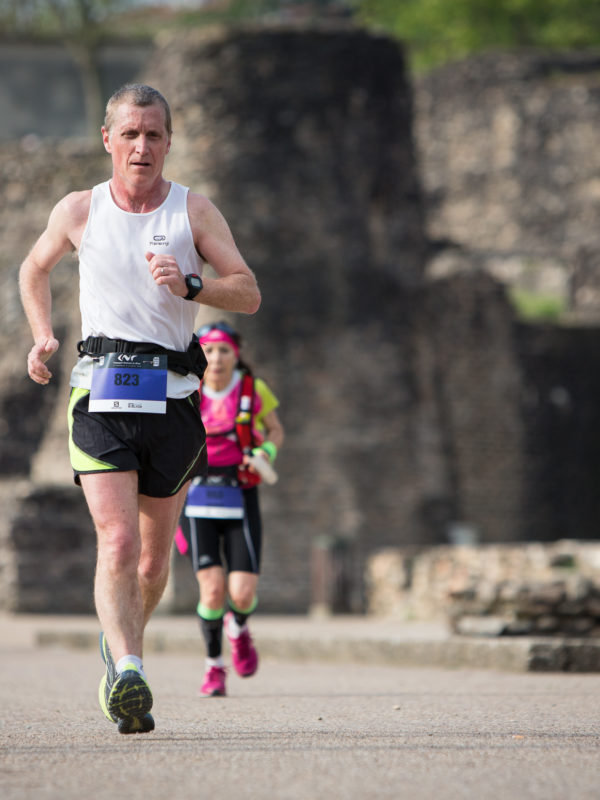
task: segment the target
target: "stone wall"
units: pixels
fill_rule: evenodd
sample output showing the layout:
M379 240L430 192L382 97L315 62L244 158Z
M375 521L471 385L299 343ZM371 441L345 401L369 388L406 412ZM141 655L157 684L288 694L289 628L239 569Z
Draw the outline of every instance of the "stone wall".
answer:
M412 101L401 50L394 42L345 29L257 29L194 33L163 45L146 76L171 98L175 131L185 131L185 141L172 149L171 173L207 192L230 221L241 251L258 274L264 302L256 317L236 319L249 343L248 355L279 396L287 438L277 465L282 479L275 489L262 492L267 522L260 607L285 611L307 606L311 592L311 541L321 535L352 542L355 554L352 607L361 607L362 552L374 526L384 536L392 536L392 521L413 514L416 486L393 477L398 455L410 439L409 420L404 412L412 406L410 341L411 291L420 284L426 247L411 131Z
M415 130L428 213L427 234L442 247L428 268L435 274L471 267L487 269L505 283L563 298L575 317L597 323L600 310L599 234L596 223L600 205L600 156L596 144L600 115L600 55L596 53L490 53L452 64L415 81Z
M373 614L401 619L444 620L458 633L486 635L600 635L600 544L561 540L553 543L508 544L481 546L437 547L424 551L401 549L384 550L370 558L367 571L368 610Z
M498 190L493 163L478 162L481 216L460 177L468 152L456 157L434 127L435 104L424 106L424 84L418 87L417 139L413 141L413 90L405 75L402 50L392 41L339 27L326 29L218 30L162 42L143 78L163 89L173 106L175 135L165 174L207 194L222 209L263 290L263 305L258 315L232 317L246 338L246 355L279 396L287 438L277 462L280 483L261 492L266 539L260 597L262 611L301 612L316 604L344 611L366 608L364 573L369 558L383 547L440 545L450 541L502 542L596 537L599 499L593 479L600 469L600 440L593 431L600 395L598 329L528 327L516 321L503 284L482 267L485 253L512 253L493 224L499 202L504 220L518 219L513 196ZM55 326L62 345L52 364L56 380L48 387L35 386L24 373L30 338L17 297L17 268L58 197L108 177L110 162L100 146L25 140L5 145L0 152L1 328L6 345L0 357L0 491L6 499L0 525L0 606L24 610L92 608L89 569L94 559L94 536L80 491L72 485L66 450L65 401L79 328L75 261L66 258L53 274ZM163 608L185 611L195 606L195 584L174 553L173 578ZM484 124L480 106L450 78L447 91L456 98L455 116L467 132ZM533 258L545 240L534 227L518 239ZM430 81L430 98L443 94L442 73ZM440 126L451 125L450 108L440 101ZM456 221L452 206L472 209ZM198 323L216 313L201 308ZM519 94L519 75L507 88ZM492 95L502 92L490 77Z
M75 259L65 258L52 274L54 327L62 346L50 364L55 379L45 388L32 382L27 375L26 357L32 343L18 295L18 267L37 236L44 228L53 204L68 191L81 189L108 177L106 156L100 144L42 142L27 140L4 145L0 152L0 237L5 245L0 256L0 324L4 345L0 357L0 490L3 512L0 516L0 607L19 611L84 613L93 610L92 582L95 560L95 536L81 490L74 486L68 459L66 421L69 373L75 359L75 344L80 336L77 271Z
M526 424L523 456L527 465L521 519L522 538L549 541L561 539L600 539L600 497L597 478L600 466L600 427L598 423L598 402L600 398L600 354L598 329L590 326L543 326L517 325L516 334L522 380L520 389L521 411Z
M90 612L92 605L96 544L93 529L82 492L74 487L39 486L24 493L12 523L12 539L15 555L15 590L11 599L11 607L26 612L79 613Z
M477 541L498 541L519 539L523 536L522 519L523 499L527 489L524 447L527 421L523 416L521 406L523 368L516 346L514 318L503 286L482 273L478 275L459 275L429 284L415 320L417 357L415 361L419 385L417 421L421 438L416 464L422 493L423 528L430 528L424 540L433 543L448 540L454 530L467 527ZM423 535L412 542L424 541Z

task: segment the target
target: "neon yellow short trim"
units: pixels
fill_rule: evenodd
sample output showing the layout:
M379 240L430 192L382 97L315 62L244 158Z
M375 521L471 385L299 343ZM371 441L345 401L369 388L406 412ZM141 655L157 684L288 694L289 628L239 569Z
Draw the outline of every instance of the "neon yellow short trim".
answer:
M90 392L86 389L77 387L72 389L68 409L69 445L70 462L74 471L83 473L90 472L108 471L117 469L115 466L92 457L75 445L72 435L73 421L73 409L77 402Z

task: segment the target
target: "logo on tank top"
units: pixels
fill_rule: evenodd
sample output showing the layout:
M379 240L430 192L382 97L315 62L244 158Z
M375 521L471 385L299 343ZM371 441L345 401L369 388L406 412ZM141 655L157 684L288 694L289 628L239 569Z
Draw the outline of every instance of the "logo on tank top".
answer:
M162 234L155 234L149 242L147 246L157 248L159 247L168 246L169 242L166 235Z

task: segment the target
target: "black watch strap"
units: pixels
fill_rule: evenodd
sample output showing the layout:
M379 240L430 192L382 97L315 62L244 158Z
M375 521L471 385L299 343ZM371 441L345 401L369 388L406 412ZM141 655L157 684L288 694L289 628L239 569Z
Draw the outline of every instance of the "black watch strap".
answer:
M193 300L203 288L203 284L202 280L200 276L194 273L185 275L185 281L188 291L187 295L185 295L184 299L189 300Z

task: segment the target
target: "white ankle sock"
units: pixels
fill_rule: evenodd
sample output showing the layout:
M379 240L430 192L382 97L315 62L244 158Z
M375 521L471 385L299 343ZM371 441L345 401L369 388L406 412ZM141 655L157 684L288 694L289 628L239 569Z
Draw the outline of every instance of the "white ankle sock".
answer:
M246 631L246 624L240 626L235 619L235 618L232 614L227 620L227 631L228 635L232 638L238 638L245 629Z
M142 675L145 679L146 676L143 669L142 659L140 657L133 655L126 655L120 658L116 664L116 671L118 675L124 670L127 665L132 664Z
M217 667L222 668L226 665L222 656L219 656L214 658L206 657L206 667L208 668L213 667Z

